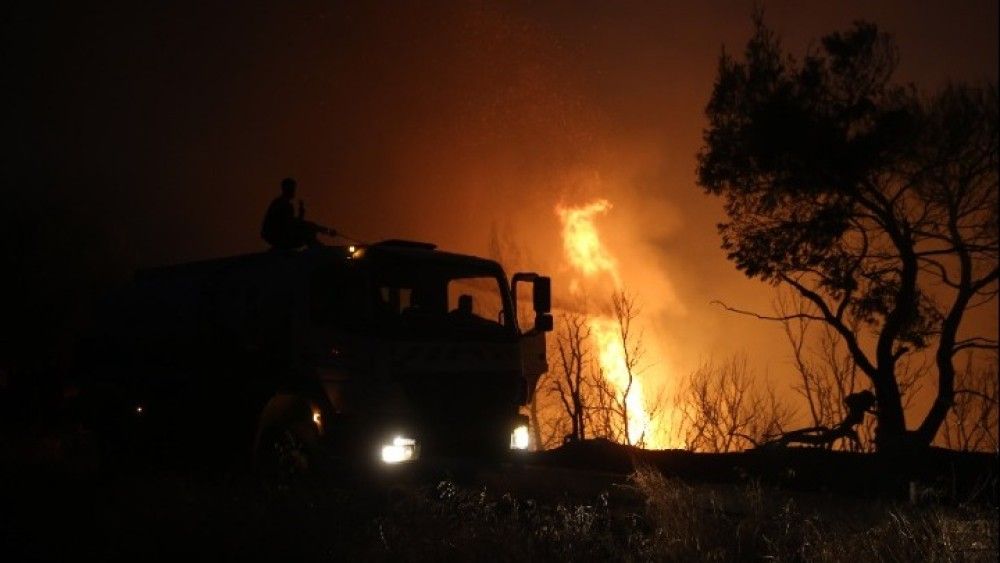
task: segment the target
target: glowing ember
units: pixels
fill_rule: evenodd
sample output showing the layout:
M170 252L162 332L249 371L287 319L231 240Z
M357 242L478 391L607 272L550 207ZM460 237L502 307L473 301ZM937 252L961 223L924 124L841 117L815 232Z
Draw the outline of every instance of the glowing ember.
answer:
M627 390L626 403L628 415L628 441L632 444L643 442L651 446L650 434L651 418L645 408L643 386L633 371L631 386L625 348L621 337L620 326L614 317L602 314L591 314L588 321L602 374L620 400ZM608 212L612 206L606 199L599 199L577 207L556 206L556 212L562 223L562 236L565 255L570 265L586 278L592 278L602 273L608 276L613 285L612 292L622 289L622 282L615 259L603 244L594 221L599 216ZM581 291L579 283L574 279L569 287L572 292L577 293Z

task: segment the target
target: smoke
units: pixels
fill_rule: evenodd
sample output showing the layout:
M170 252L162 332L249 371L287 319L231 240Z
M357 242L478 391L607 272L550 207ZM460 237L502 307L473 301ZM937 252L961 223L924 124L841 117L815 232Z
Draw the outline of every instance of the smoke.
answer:
M749 33L750 0L725 6L655 3L640 5L579 2L449 3L423 2L275 4L250 8L122 5L24 13L4 21L9 68L21 78L14 86L10 135L20 141L4 183L54 208L71 198L100 236L73 241L114 256L117 270L259 250L259 218L284 176L296 176L310 217L359 239L409 238L432 241L447 249L486 255L492 229L500 229L534 267L560 278L568 275L555 205L570 207L603 198L613 205L595 220L607 251L615 257L621 285L636 295L660 345L676 373L695 367L702 357L744 348L762 363L779 362L784 352L776 333L751 320L730 317L707 304L718 297L766 311L770 289L743 279L724 258L714 227L722 217L717 202L703 195L694 183L695 154L701 144L702 110L712 86L721 45L738 51ZM948 77L996 78L996 3L986 2L960 10L945 3L918 11L889 2L806 7L774 1L767 16L793 49L854 19L867 16L899 34L905 76L933 83ZM58 254L72 252L67 244L54 246Z

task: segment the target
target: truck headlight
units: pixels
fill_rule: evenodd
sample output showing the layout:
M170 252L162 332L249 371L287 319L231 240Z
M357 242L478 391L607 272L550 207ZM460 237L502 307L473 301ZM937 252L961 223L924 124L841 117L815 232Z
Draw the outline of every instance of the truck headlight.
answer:
M530 442L530 436L528 426L524 424L516 426L511 434L510 445L510 449L515 450L527 450Z
M381 451L381 457L383 462L387 464L395 464L412 460L417 458L417 448L415 439L397 435L387 444L383 444Z

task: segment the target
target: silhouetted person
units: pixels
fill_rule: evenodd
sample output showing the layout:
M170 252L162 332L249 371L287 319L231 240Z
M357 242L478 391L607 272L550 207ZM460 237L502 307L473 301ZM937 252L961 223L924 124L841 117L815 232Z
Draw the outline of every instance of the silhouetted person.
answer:
M470 331L477 334L481 333L495 331L501 328L499 324L495 322L477 315L474 311L474 304L472 295L463 294L458 297L456 308L449 312L448 316L453 327L454 328L461 331Z
M316 233L324 233L332 236L336 235L336 231L305 220L304 217L305 211L303 203L299 201L297 214L293 205L297 184L293 178L286 178L281 183L281 195L271 202L266 212L261 229L261 237L275 249L294 249L307 245L311 246L318 244Z
M472 296L464 294L459 296L456 309L451 312L451 316L465 319L469 319L474 315L473 310L473 301Z

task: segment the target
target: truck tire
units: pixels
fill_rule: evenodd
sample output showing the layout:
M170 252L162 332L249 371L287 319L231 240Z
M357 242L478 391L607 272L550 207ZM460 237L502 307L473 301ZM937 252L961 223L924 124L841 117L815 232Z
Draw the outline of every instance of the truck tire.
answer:
M263 484L269 489L282 490L299 485L316 476L320 455L319 435L316 426L309 421L284 421L269 425L261 429L255 448L255 469Z

